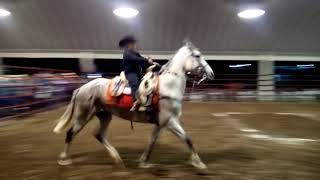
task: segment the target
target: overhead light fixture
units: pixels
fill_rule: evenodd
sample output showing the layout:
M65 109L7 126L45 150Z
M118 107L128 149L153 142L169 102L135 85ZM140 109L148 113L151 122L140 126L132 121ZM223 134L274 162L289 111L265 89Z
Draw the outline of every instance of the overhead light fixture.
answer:
M251 66L251 64L238 64L236 65L229 65L230 68L239 68L244 67Z
M4 9L1 9L0 7L0 17L10 16L8 15L12 14L8 11Z
M302 68L314 68L315 67L314 64L306 64L304 65L296 65L297 67Z
M261 9L249 9L242 11L238 13L238 15L240 18L249 19L257 18L265 14L265 11Z
M135 9L131 8L118 8L114 10L113 13L117 16L124 18L132 18L138 15L139 13L139 11Z

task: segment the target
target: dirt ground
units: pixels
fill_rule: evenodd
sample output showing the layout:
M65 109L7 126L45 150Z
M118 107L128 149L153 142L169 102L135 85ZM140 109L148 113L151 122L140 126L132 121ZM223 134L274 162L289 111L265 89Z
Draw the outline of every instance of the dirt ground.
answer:
M93 119L76 138L71 149L73 164L69 166L58 166L57 157L64 144L64 134L57 135L52 132L56 119L63 113L64 108L43 112L30 117L15 119L8 121L0 122L0 179L34 180L41 179L52 180L56 179L67 180L108 179L182 179L186 180L193 179L244 179L248 180L257 179L304 179L313 180L320 179L320 104L270 103L189 103L184 104L182 123L185 129L191 136L198 152L209 168L205 171L198 171L186 163L189 156L186 146L173 135L168 132L164 131L159 140L155 150L151 157L151 162L157 164L154 168L146 169L139 169L137 160L147 144L151 130L151 125L145 124L135 124L135 130L131 131L129 122L114 118L108 132L108 137L110 141L119 151L124 161L125 168L116 166L102 145L95 140L91 133L98 121Z

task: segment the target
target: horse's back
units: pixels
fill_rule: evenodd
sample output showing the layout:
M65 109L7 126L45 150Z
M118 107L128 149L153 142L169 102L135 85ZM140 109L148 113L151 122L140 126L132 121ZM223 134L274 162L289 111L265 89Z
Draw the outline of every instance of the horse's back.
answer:
M101 78L97 78L83 85L79 88L79 92L77 96L83 100L87 100L92 98L97 99L97 98L103 100L106 90L106 88L110 80L111 79Z

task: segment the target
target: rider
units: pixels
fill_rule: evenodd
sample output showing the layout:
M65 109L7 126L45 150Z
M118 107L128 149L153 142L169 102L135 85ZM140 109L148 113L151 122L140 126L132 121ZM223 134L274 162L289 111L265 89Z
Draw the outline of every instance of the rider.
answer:
M146 58L142 57L137 51L136 45L137 41L136 37L130 36L125 36L125 37L121 39L119 43L119 47L124 49L123 56L123 66L125 74L131 88L131 95L134 103L130 111L135 111L138 105L139 105L139 101L137 100L136 95L141 79L141 74L147 67L149 65L153 64L153 60L150 57Z

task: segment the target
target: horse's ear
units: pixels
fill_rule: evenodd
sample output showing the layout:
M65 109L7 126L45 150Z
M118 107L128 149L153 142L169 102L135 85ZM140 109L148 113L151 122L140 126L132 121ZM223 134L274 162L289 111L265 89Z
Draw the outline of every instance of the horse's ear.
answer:
M191 49L194 49L195 47L192 43L190 39L189 38L185 38L183 42L183 44Z
M186 37L183 41L183 44L187 46L188 46L189 43L191 43L190 38Z

